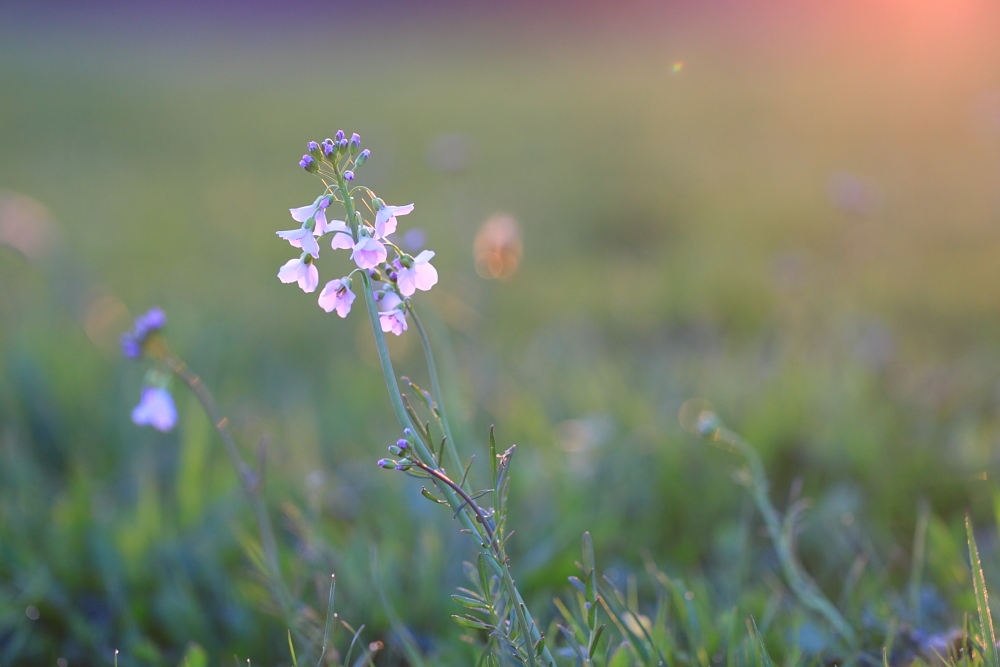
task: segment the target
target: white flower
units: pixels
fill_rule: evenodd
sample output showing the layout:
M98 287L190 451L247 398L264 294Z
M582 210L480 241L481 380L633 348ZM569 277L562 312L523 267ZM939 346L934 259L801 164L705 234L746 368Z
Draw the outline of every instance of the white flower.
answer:
M397 285L402 295L407 297L412 295L418 289L426 291L438 282L438 274L436 270L428 261L434 257L435 253L429 250L424 250L412 259L412 266L408 267L402 263L397 271Z
M414 208L414 204L403 206L393 206L385 205L377 211L375 221L375 238L382 238L396 231L397 225L396 215L408 215Z
M317 259L319 252L319 248L314 236L314 232L306 227L297 229L278 231L276 233L279 237L288 241L293 247L300 248Z
M354 242L351 230L345 221L335 220L328 223L325 228L324 233L333 232L333 236L331 244L331 249L350 249L354 247Z
M277 275L282 283L288 283L297 282L300 287L304 292L309 293L314 292L318 284L318 271L313 263L304 261L305 254L303 257L291 259L280 268Z
M378 304L380 323L383 332L390 332L398 336L407 329L407 322L405 316L405 311L401 308L402 300L393 292L386 292Z
M381 264L386 260L387 252L383 244L373 238L363 235L353 247L351 259L355 261L358 267L362 269L368 269L373 268Z
M325 215L325 210L329 206L331 199L329 195L318 197L311 205L290 209L290 213L294 220L303 224L307 222L311 219L315 219L317 228L321 227L325 227L327 223Z
M350 289L350 282L349 278L344 278L329 281L322 290L318 300L320 307L327 312L332 312L335 308L340 318L345 318L350 311L353 302L357 296Z

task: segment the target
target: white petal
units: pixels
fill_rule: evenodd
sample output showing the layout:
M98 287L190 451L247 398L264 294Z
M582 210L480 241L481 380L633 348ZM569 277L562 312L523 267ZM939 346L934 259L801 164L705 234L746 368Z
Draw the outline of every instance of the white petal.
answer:
M301 272L298 281L299 286L304 292L309 293L314 292L319 282L318 270L315 265L310 263L311 264L305 265L305 270Z
M316 207L315 203L310 205L291 209L289 209L292 218L298 222L303 223L315 215Z
M415 279L414 281L417 288L424 291L428 290L438 282L438 274L435 268L430 263L425 263L414 266Z
M277 277L284 283L290 283L295 282L299 279L300 267L302 263L300 258L293 258L284 264L279 270Z
M420 264L425 263L432 259L435 255L435 252L430 250L422 250L414 259L414 264Z
M416 273L413 268L403 268L397 272L397 286L400 292L403 296L408 297L414 294L417 286L415 281Z

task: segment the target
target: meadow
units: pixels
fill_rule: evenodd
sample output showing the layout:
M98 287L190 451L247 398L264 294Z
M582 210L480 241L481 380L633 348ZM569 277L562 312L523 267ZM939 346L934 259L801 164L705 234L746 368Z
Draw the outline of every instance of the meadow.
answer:
M0 9L0 664L103 664L121 664L291 664L286 625L262 582L254 516L212 427L191 396L177 386L178 427L166 434L132 424L144 368L120 356L119 334L152 305L166 310L169 343L210 386L248 461L264 460L265 501L276 527L282 574L297 598L303 627L322 628L331 573L336 573L338 617L363 630L364 642L384 642L374 663L448 665L476 664L478 653L451 618L473 552L450 513L421 499L419 484L374 465L398 436L368 324L359 313L341 321L274 275L290 255L274 231L290 227L287 210L313 201L316 183L296 165L308 141L356 130L373 153L364 180L392 204L416 203L406 221L434 250L441 283L421 298L459 448L480 486L486 482L490 425L501 449L517 443L510 473L510 559L519 587L551 638L561 614L553 598L572 600L582 533L590 531L598 564L637 611L651 619L670 664L741 664L744 659L792 664L874 660L906 665L935 641L978 620L965 517L975 526L987 585L999 586L997 464L1000 418L1000 14L987 3L885 2L806 7L767 3L530 9L445 6L427 13L384 5L214 13L205 9ZM698 398L759 453L775 507L789 515L801 564L859 634L860 653L846 656L828 627L791 592L757 509L738 478L744 459L686 430L677 415ZM500 274L476 259L476 234L496 219L512 220L523 254ZM418 338L407 335L389 341L397 370L426 385ZM342 626L333 640L343 656L351 635Z

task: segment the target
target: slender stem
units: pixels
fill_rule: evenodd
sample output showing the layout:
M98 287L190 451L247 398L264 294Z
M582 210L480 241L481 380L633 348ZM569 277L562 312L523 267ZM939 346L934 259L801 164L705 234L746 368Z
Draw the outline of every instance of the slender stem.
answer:
M480 523L464 510L464 503L451 487L443 483L438 485L451 508L457 511L457 515L464 528L477 537L491 567L501 578L515 608L516 614L527 644L526 649L531 667L537 666L533 645L541 638L541 634L527 609L511 575L506 558L500 561L491 549L492 538L483 535L488 526ZM420 459L424 461L435 461L429 443L425 443L407 414L380 323L370 276L365 272L361 272L366 307L376 344L384 379L392 406L398 422L403 429L409 429L414 435L414 446ZM346 214L352 228L356 225L355 208L343 175L338 171L336 175ZM546 646L542 656L547 665L554 667L555 662Z
M857 647L857 639L854 631L837 609L825 596L797 560L790 535L782 529L782 523L777 511L769 499L769 484L760 458L752 446L736 433L724 428L718 428L713 435L713 440L721 440L739 451L747 461L750 470L749 491L762 517L781 564L787 583L798 598L806 607L827 620L837 631L848 645L853 649Z
M421 321L412 305L409 306L410 313L421 340L430 379L432 391L436 400L441 424L446 440L446 445L457 471L462 469L462 464L450 426L445 407L441 388L431 345Z
M268 580L268 586L273 597L278 603L291 630L302 645L308 646L306 639L301 635L294 622L293 600L291 595L285 587L281 574L277 545L269 515L264 501L259 477L242 458L233 435L230 420L222 415L212 394L198 375L192 371L186 363L172 352L162 340L157 340L147 347L151 354L167 366L188 388L195 396L213 425L221 441L242 488L250 503L258 527Z

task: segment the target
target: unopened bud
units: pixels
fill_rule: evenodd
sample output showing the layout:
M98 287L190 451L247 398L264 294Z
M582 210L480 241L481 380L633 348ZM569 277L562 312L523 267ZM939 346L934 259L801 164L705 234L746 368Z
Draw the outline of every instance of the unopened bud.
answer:
M382 468L387 469L395 468L396 462L390 459L383 459L378 460L377 465Z
M348 140L343 138L341 138L338 142L338 150L343 151L347 150L348 146Z
M354 179L354 175L353 171L349 170L348 170L344 172L344 179L347 181L353 181Z
M338 130L336 134L335 135L335 142L339 142L344 139L345 135L345 134L342 130Z
M355 160L355 169L362 166L367 160L370 156L370 149L364 149L357 157Z
M406 450L410 445L410 443L405 439L398 439L396 445L402 450Z
M310 155L317 158L321 156L321 152L320 147L318 143L314 141L309 141L307 144L307 150Z
M312 157L308 155L303 155L298 165L310 173L316 173L318 170L318 165Z

